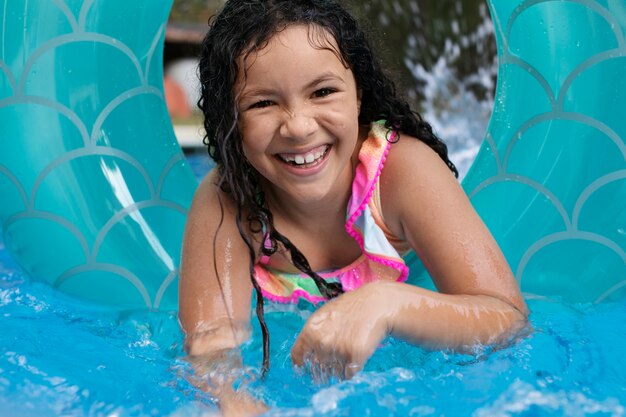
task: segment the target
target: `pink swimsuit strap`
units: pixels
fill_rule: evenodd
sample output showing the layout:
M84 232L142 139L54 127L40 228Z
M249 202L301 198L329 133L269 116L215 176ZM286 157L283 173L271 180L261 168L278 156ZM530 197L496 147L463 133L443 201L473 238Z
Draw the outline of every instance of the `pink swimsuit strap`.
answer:
M386 157L397 133L389 131L382 122L373 123L367 139L363 143L359 152L357 165L352 185L352 194L347 208L345 228L349 235L358 243L363 255L353 263L337 270L319 273L325 279L340 282L345 291L353 290L367 283L381 279L397 281L405 281L408 275L408 268L402 258L388 240L377 220L383 218L379 215L377 205L372 202L372 197L384 166ZM269 256L263 255L255 266L255 277L261 288L265 297L273 301L285 303L293 303L301 299L316 303L324 301L313 280L305 274L289 274L268 268ZM264 245L271 244L266 235Z

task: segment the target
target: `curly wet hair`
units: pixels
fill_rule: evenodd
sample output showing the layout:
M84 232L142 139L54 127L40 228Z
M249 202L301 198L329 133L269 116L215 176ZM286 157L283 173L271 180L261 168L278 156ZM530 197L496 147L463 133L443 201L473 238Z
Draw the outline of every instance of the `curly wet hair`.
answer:
M220 188L231 195L238 209L236 220L239 232L249 251L250 261L250 277L256 292L258 317L263 335L263 373L269 368L269 335L263 316L263 296L254 276L254 262L259 254L269 255L275 252L280 245L290 253L292 264L311 277L324 297L330 299L342 293L340 284L325 281L311 269L304 255L283 235L274 228L271 213L265 204L257 173L244 156L241 137L238 127L238 112L234 87L240 71L239 65L250 54L264 47L274 35L291 25L305 25L318 29L336 41L336 48L323 36L309 37L314 46L333 50L346 67L351 69L361 96L359 124L368 125L375 121L384 120L389 131L398 131L417 138L431 147L458 177L458 171L448 158L446 145L433 133L431 126L400 97L392 80L388 77L375 57L369 42L355 19L337 2L329 0L228 0L221 11L209 21L209 30L202 43L199 70L201 94L198 104L204 115L205 143L211 158L216 162ZM264 243L258 244L250 238L250 232L255 233L264 232Z

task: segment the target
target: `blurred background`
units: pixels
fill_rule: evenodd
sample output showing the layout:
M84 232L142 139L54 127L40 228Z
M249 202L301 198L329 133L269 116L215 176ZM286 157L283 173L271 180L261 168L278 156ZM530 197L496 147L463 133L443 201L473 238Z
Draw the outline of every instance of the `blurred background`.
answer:
M497 68L495 39L488 9L485 0L343 0L343 4L359 19L368 32L376 50L406 99L431 123L438 134L449 146L452 158L464 175L473 160L484 135L493 105L493 98ZM209 18L224 4L225 0L175 0L171 12L165 39L164 58L164 84L167 103L179 141L187 151L201 152L202 140L202 120L196 105L198 98L198 83L196 69L200 43L206 31Z

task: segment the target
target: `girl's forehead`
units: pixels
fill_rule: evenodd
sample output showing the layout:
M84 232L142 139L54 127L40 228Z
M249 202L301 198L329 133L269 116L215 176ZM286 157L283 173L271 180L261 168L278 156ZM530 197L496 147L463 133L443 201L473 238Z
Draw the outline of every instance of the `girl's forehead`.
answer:
M239 68L234 86L235 101L246 97L267 94L272 91L293 91L307 89L312 85L332 78L348 85L355 83L354 76L349 66L345 62L331 33L320 27L309 25L291 25L279 31L266 42L257 50L253 50L241 57L238 63Z
M264 42L256 47L252 46L240 57L239 61L243 68L249 69L259 57L264 56L276 47L281 47L293 50L295 52L304 48L311 48L321 51L328 51L332 52L345 68L349 67L344 61L337 42L332 34L326 29L318 25L312 24L307 25L303 24L291 24L277 31Z

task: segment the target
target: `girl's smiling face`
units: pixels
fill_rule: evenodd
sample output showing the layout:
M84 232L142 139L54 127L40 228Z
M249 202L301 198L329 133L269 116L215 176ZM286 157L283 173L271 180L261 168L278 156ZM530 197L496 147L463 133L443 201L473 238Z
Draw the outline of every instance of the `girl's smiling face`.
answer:
M270 199L304 203L323 202L325 197L344 197L349 190L352 179L352 162L359 134L358 116L360 101L354 76L337 55L337 44L328 32L316 26L292 25L274 35L264 47L249 54L240 64L241 70L235 88L236 103L240 114L239 123L245 157L264 179L262 184Z

